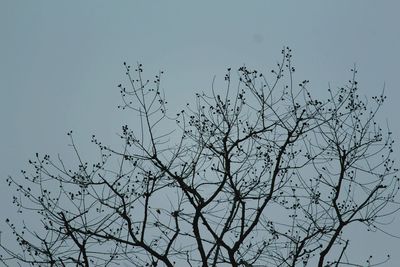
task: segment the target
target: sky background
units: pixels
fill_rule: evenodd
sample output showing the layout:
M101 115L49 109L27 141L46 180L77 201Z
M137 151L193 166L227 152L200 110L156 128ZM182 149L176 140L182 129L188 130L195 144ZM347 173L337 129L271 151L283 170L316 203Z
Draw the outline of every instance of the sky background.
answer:
M381 114L383 125L388 120L395 137L400 140L399 100L400 52L400 1L394 1L175 1L36 1L0 0L0 229L5 229L4 218L13 216L14 210L5 180L8 175L18 176L20 170L28 167L27 162L36 152L62 156L68 160L70 150L66 133L74 129L77 144L89 160L97 149L89 143L91 135L95 134L107 144L118 144L117 134L124 123L135 122L127 113L122 113L116 108L120 101L117 84L126 81L122 62L143 63L147 77L151 78L161 70L165 71L162 87L171 105L171 110L178 110L193 99L194 93L200 91L208 92L214 75L222 79L227 67L237 68L244 65L267 72L280 60L280 52L283 46L292 47L297 80L310 80L310 89L314 95L323 95L330 83L332 87L341 86L351 77L350 68L357 63L359 74L360 94L372 96L381 92L384 86L388 100ZM368 255L375 252L383 257L388 253L392 255L392 261L384 266L396 266L400 259L400 240L380 234L368 235L359 229L354 229L354 253ZM385 229L400 236L400 220L396 217L391 226Z

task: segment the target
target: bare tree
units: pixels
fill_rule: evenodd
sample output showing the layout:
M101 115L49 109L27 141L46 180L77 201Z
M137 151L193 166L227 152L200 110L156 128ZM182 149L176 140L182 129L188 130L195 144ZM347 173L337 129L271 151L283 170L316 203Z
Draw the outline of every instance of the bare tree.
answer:
M0 260L7 265L27 263L40 266L236 266L372 266L380 262L363 261L355 262L349 257L350 241L344 232L350 225L361 224L372 230L380 229L382 220L398 210L397 194L399 183L391 156L393 143L390 131L381 128L376 122L376 115L386 98L382 95L372 98L372 102L359 96L356 78L357 69L352 69L352 78L344 87L329 91L326 99L317 99L309 92L307 80L295 84L290 49L282 49L282 60L267 76L257 71L242 67L237 70L238 81L232 82L232 70L228 69L222 90L217 89L214 82L210 94L198 93L194 103L171 117L160 85L162 72L152 81L144 80L141 63L133 70L124 62L129 86L118 85L124 103L119 107L137 113L141 123L131 128L126 125L122 127L123 150L104 145L94 135L92 141L100 150L100 161L92 164L83 161L73 138L72 132L68 133L79 164L70 168L60 158L54 159L47 155L35 157L30 163L35 171L31 175L23 170L24 181L10 177L7 182L17 189L14 201L19 211L28 213L40 222L40 227L33 227L31 221L18 225L7 221L21 248L19 252L11 249L8 244L0 243L4 254Z

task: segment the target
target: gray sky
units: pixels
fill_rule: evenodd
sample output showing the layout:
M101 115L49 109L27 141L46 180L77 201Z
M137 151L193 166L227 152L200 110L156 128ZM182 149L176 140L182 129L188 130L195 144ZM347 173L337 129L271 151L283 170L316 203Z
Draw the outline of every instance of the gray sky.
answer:
M267 72L280 58L280 50L285 44L293 49L297 80L310 79L310 90L318 95L327 89L329 82L333 86L341 86L351 77L350 68L356 63L359 70L358 79L362 94L371 95L380 93L384 85L388 99L382 117L388 119L394 135L400 139L400 123L397 117L399 92L398 84L400 55L400 1L255 1L34 1L0 0L0 176L2 181L9 175L19 175L19 170L27 168L27 161L35 152L68 155L69 151L66 132L73 129L81 151L91 151L90 136L95 133L107 143L117 143L121 124L130 122L130 116L117 111L116 107L120 102L116 85L125 79L122 61L134 64L139 61L145 65L145 74L150 78L161 69L166 72L162 86L172 107L178 108L192 99L194 91L209 91L213 75L222 78L226 67L237 68L244 64ZM372 238L355 228L357 241L355 253L380 251L384 255L391 253L393 260L386 266L395 266L400 260L400 240L377 234ZM4 218L12 213L11 196L3 181L0 187L0 228L4 230ZM396 219L388 229L400 236L400 220Z

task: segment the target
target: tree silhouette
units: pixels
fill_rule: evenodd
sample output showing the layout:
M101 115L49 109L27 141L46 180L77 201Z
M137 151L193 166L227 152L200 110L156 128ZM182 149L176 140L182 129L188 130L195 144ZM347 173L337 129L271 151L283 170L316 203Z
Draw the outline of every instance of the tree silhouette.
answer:
M68 134L79 165L71 168L60 158L36 155L30 162L33 168L33 174L23 171L24 180L9 177L7 182L16 189L14 203L20 212L27 212L41 223L41 227L33 227L30 222L20 224L7 221L22 250L15 251L1 241L2 254L1 261L6 265L27 263L38 266L317 266L362 266L380 264L369 260L357 264L349 255L350 246L344 230L354 224L364 224L367 230L379 229L381 220L394 214L398 207L396 197L399 187L399 180L395 175L391 132L380 127L376 122L376 115L386 98L382 95L372 98L372 102L359 96L356 78L357 69L352 69L352 79L344 86L335 90L328 89L327 99L317 99L309 92L307 79L299 83L294 83L291 50L285 47L282 51L282 61L267 75L243 66L237 70L238 81L232 82L232 70L228 69L224 80L225 88L219 91L213 83L211 93L196 93L196 101L173 116L169 114L163 92L160 88L162 72L152 81L145 80L141 63L133 70L125 63L128 86L118 85L123 103L119 108L133 112L140 118L140 123L131 127L125 124L120 135L123 145L122 150L105 145L93 136L92 141L100 150L100 160L92 165L83 161L74 142L72 131Z

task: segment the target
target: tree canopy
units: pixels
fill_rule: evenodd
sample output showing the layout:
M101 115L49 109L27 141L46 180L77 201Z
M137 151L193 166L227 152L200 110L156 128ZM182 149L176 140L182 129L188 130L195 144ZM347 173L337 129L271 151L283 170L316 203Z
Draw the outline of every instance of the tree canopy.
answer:
M127 78L126 85L118 84L123 103L118 107L138 115L140 124L124 125L120 134L123 149L105 145L93 134L92 141L98 148L101 156L97 162L85 163L71 133L67 133L79 164L71 167L59 157L37 154L30 162L33 172L22 171L23 179L9 177L7 183L15 189L14 203L19 212L28 214L29 221L18 223L7 221L21 249L16 251L2 241L2 262L6 265L29 263L38 266L198 266L371 266L387 261L385 257L374 263L366 256L367 261L351 258L350 240L345 231L351 225L364 225L366 230L378 230L383 219L397 212L399 183L393 158L393 139L389 129L378 124L376 116L386 97L382 94L371 98L360 97L355 68L351 69L351 78L342 88L328 89L327 98L317 98L309 88L309 80L295 82L291 50L285 47L282 51L282 59L270 73L262 73L244 66L235 70L227 69L222 90L213 83L210 91L196 94L194 103L186 105L181 111L171 114L161 86L163 71L152 80L144 79L143 66L139 64L133 68L124 62ZM37 220L41 226L37 229L30 224L30 220Z

